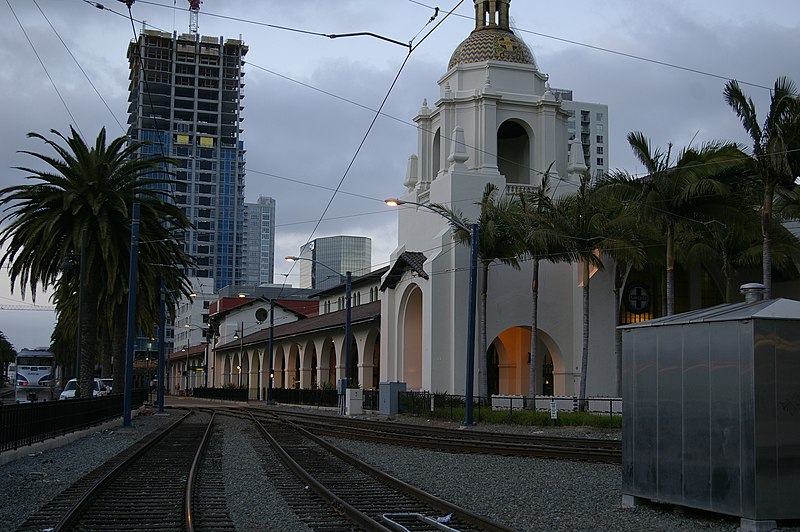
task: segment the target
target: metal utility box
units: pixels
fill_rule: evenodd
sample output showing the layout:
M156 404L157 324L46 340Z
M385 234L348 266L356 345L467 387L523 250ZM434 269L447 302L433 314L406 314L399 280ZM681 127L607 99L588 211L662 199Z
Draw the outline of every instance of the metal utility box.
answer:
M345 397L346 399L346 415L363 415L363 390L359 388L347 388Z
M640 498L740 516L743 530L769 530L775 520L800 518L800 301L778 299L719 306L623 327L623 503L630 505Z
M406 382L379 382L379 413L382 415L398 415L400 407L399 394L406 392Z

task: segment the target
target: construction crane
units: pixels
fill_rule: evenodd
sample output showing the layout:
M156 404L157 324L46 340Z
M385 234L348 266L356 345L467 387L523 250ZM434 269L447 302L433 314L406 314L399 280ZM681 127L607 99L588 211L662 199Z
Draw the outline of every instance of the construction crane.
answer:
M198 25L199 13L201 1L199 0L189 0L189 10L190 14L189 25L189 30L191 34L198 34Z
M0 304L0 310L5 310L28 311L55 311L55 306L37 305L6 305Z

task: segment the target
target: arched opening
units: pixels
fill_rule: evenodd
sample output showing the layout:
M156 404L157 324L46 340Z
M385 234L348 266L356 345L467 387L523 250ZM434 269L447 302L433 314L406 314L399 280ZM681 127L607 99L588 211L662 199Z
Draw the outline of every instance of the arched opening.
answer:
M370 387L377 389L380 381L380 334L378 334L375 341L372 353L372 380L370 384Z
M415 285L410 287L406 295L404 304L400 314L401 320L400 328L402 345L401 349L402 357L403 378L409 390L422 390L422 291Z
M498 130L497 135L498 157L498 166L500 173L504 175L508 184L532 184L530 176L532 164L530 154L530 138L524 126L517 122L509 120L503 123Z
M225 356L223 364L222 372L221 377L222 375L222 385L230 384L231 380L230 381L231 369L231 361L229 356Z
M279 346L276 350L273 362L273 388L285 388L284 378L285 358L285 354L282 346Z
M553 376L553 362L552 357L548 351L545 356L541 374L542 386L542 395L550 396L554 395Z
M491 360L492 354L496 354L497 394L506 395L530 395L531 333L530 326L516 326L503 331L495 338L486 356ZM536 381L535 391L536 395L556 395L564 392L566 384L564 377L565 370L560 350L551 337L543 331L539 329L535 377ZM492 362L489 362L488 374L491 390Z
M318 367L316 353L314 353L311 358L311 389L318 389L317 375L317 371Z
M250 388L250 368L251 366L248 354L246 353L242 353L241 369L240 376L240 386L248 389Z
M320 376L321 386L333 389L336 384L336 351L335 346L331 338L326 338L323 344L320 357Z
M285 379L284 387L290 389L299 387L299 350L297 346L292 346L289 353L288 359L286 360Z
M346 372L349 372L349 380L348 387L355 388L359 387L358 365L359 357L357 343L354 337L351 337L350 342L350 358Z
M435 131L432 147L431 158L431 167L432 171L431 180L434 180L441 169L441 141L440 128Z
M500 385L499 358L494 342L487 351L487 368L488 390L489 395L494 395L499 394Z

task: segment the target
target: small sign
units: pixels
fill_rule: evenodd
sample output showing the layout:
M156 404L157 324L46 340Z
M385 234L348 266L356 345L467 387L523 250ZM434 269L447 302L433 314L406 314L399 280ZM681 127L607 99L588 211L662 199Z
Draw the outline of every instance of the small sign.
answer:
M648 310L650 302L650 296L648 290L642 286L633 286L628 291L626 297L626 305L631 312L636 313L642 313Z
M556 403L554 399L550 399L550 413L552 421L557 419L557 410Z

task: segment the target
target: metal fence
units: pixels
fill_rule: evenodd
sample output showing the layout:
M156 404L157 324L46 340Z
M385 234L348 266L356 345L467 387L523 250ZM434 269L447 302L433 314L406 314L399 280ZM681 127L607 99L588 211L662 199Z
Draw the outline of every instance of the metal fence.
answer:
M192 397L199 398L219 400L235 401L248 402L248 390L245 388L210 388L196 387L191 390Z
M466 405L466 396L443 394L435 394L428 392L412 392L400 392L400 413L418 416L427 415L435 411L442 413L449 413L449 420L459 420L463 418ZM509 411L527 409L530 401L528 397L516 395L495 395L490 398L475 396L473 402L473 418L480 423L482 414L487 410L497 411L502 410ZM579 397L571 396L536 396L535 401L536 410L554 410L562 412L578 412ZM622 398L592 397L585 400L587 407L585 411L598 414L619 415L622 411Z
M339 403L339 397L336 389L293 389L273 388L272 395L273 400L279 403L290 404L297 404L315 406L338 407Z
M87 428L123 416L123 394L114 394L107 396L68 400L0 405L0 452L43 441L65 434ZM148 389L133 389L132 398L132 408L139 408L147 398Z

